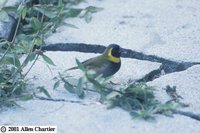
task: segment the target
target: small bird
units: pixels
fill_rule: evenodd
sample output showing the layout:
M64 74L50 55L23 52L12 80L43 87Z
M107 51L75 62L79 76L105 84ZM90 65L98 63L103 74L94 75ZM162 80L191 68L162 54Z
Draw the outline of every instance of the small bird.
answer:
M121 61L120 57L121 53L121 49L119 45L115 44L110 44L101 55L97 56L98 57L91 58L81 63L83 64L83 65L86 69L95 71L95 76L102 75L103 78L109 77L113 75L120 69L121 65ZM78 67L74 67L67 69L67 71L70 70L78 69Z

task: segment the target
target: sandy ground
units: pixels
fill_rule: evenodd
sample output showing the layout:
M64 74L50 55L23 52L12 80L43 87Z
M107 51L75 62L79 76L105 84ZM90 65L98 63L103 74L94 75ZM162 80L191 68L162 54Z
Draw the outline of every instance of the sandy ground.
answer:
M91 23L87 24L84 20L78 19L71 19L66 22L79 26L79 30L63 26L59 27L58 32L45 39L47 43L69 42L107 45L111 43L117 43L122 47L131 49L153 55L155 55L169 59L181 61L192 61L200 62L200 30L199 25L200 21L200 1L196 0L141 0L140 1L134 0L96 0L79 5L79 7L84 7L88 5L92 5L105 8L101 12L94 14ZM127 112L118 108L107 110L105 105L99 103L96 95L89 94L83 102L88 103L86 106L74 103L45 101L35 100L31 100L27 102L18 102L25 109L8 109L0 114L0 125L6 124L11 125L53 125L58 126L58 133L64 133L68 132L73 133L122 133L131 133L135 132L140 133L146 132L163 133L170 133L174 132L181 133L200 133L200 122L184 116L176 115L173 118L157 115L155 122L148 122L141 120L133 120ZM168 85L173 86L177 86L177 92L184 98L182 101L191 105L184 110L200 113L200 105L199 101L200 95L200 66L196 65L184 71L165 75L147 84L157 87L156 95L161 101L165 101L169 99L162 88ZM77 100L79 100L76 96L67 92L62 86L55 90L52 89L53 82L52 78L67 68L75 65L75 57L82 61L89 58L98 55L74 52L45 52L55 63L57 67L51 67L52 73L48 70L45 64L41 62L37 62L33 69L28 76L31 81L37 85L44 85L53 97ZM147 73L159 68L160 64L146 61L142 61L134 59L126 59L122 58L122 67L112 80L122 83L130 79L135 80L141 78ZM82 74L79 70L69 73L78 77Z

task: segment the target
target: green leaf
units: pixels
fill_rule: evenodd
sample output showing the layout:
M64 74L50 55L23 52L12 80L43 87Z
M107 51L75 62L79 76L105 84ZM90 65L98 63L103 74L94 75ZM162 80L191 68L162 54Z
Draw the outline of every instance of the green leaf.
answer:
M65 82L64 87L68 92L72 93L76 93L76 90L73 85L67 82Z
M102 8L91 6L88 7L84 10L86 10L92 13L95 13L103 10L103 8Z
M35 45L40 46L44 44L44 42L42 38L40 37L35 37L34 40L34 44L32 45Z
M92 79L94 79L94 76L97 80L98 82L98 79L97 78L101 79L100 78L102 77L98 76L97 77L95 76L96 72L93 70L87 70L85 74L86 74L87 78Z
M106 98L107 100L114 99L119 96L120 96L122 95L118 92L112 92L110 93L106 96Z
M1 84L4 80L4 74L2 73L0 73L0 82ZM1 88L0 91L1 92ZM1 93L0 94L1 96Z
M27 12L27 7L24 7L21 12L22 19L25 19Z
M92 18L92 13L95 13L100 11L104 9L103 8L93 7L95 6L90 6L86 8L85 7L85 12L83 16L81 17L85 17L84 18L87 23L91 22Z
M65 25L65 26L77 29L80 29L78 27L72 24L71 24L64 22L63 21L63 25Z
M69 8L71 9L67 9L63 10L62 15L63 13L64 17L76 17L80 14L83 9L79 9Z
M60 80L59 80L55 82L53 88L54 90L59 87L60 83Z
M36 88L40 91L38 92L40 92L44 93L48 98L52 98L51 97L49 93L44 87L45 86L41 86Z
M33 36L28 35L21 33L17 35L17 40L20 41L25 41L29 42L33 40Z
M25 95L21 97L20 96L20 100L27 101L33 99L33 95L30 94L28 95L29 94Z
M88 23L90 23L92 19L92 16L90 12L86 12L84 16L85 21Z
M32 28L36 31L40 30L40 29L42 25L40 21L39 22L38 18L33 17L31 20L31 24Z
M34 60L36 56L36 53L35 52L31 52L26 58L23 63L24 64L23 68L24 67L30 62Z
M131 111L130 114L133 118L135 118L139 117L139 115L137 111Z
M18 7L17 10L21 13L23 9L25 6L22 2Z
M83 89L83 78L80 78L78 82L77 89L77 95L80 96L78 97L82 99L83 97L84 99L85 93Z
M7 12L3 10L0 10L0 21L5 22L9 22L9 20L10 20Z
M18 68L19 68L21 64L19 60L19 58L14 52L13 55L9 56L5 56L2 62L4 63L2 64L10 64L16 66Z
M36 5L32 8L35 10L45 15L46 17L51 18L51 19L56 17L58 13L58 10L54 8L56 7L51 6L45 7L40 5Z
M58 0L58 7L64 7L64 3L63 0Z
M16 6L5 6L7 7L3 7L2 10L6 11L8 13L16 13L17 12L17 8L19 7Z
M28 56L29 57L27 57L29 61L33 61L35 59L36 55L36 53L35 52L31 52Z
M50 58L43 54L44 55L41 55L44 61L49 64L55 66L56 66L52 60Z
M83 71L87 71L86 70L83 64L76 58L76 62L78 66L79 69Z

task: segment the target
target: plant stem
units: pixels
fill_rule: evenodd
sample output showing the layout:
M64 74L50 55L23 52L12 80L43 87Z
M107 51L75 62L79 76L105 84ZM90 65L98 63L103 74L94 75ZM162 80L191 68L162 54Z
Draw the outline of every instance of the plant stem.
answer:
M99 82L94 79L87 76L87 75L86 73L86 77L90 83L91 82L93 84L97 83L95 84L97 84L103 88L111 92L113 92L111 91L117 92L121 94L124 94L122 91L113 89L111 88L109 88L100 84Z
M34 61L28 70L24 75L23 78L25 78L32 68L38 59L39 55L37 55Z
M83 101L73 100L61 99L57 99L42 97L38 96L35 94L34 93L34 97L40 100L44 100L56 102L64 102L75 103L83 105L88 105L88 104L81 102ZM89 104L93 104L95 103L91 103Z
M0 60L0 64L1 63L8 52L10 48L9 46L4 53Z
M104 87L105 89L110 91L117 92L121 94L124 94L122 91L113 89L112 88Z
M11 42L11 45L13 45L18 31L21 20L21 14L20 14L17 24L14 34L13 38Z
M39 57L39 55L38 53L34 61L31 66L28 70L24 75L23 78L25 78L35 64ZM31 49L29 53L29 55L32 51L34 47L35 41L35 39L34 39L32 48ZM43 23L44 18L44 14L42 14L41 23ZM38 36L40 32L40 30L38 30L36 34L36 36ZM41 48L40 47L40 49L41 49ZM24 65L24 62L23 63Z

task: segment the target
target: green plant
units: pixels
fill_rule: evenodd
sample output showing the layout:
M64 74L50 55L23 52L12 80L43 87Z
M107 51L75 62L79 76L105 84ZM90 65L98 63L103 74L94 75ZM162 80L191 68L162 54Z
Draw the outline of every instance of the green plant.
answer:
M28 1L24 0L19 6L15 6L5 7L5 6L0 7L0 20L6 22L9 20L10 14L15 14L15 18L17 18L17 23L14 34L10 42L5 39L0 39L0 101L1 101L0 105L14 105L16 100L20 98L23 99L28 99L33 97L32 93L28 92L28 83L26 79L27 75L33 67L35 63L38 59L42 59L49 65L55 65L53 61L43 53L40 49L41 45L45 45L44 40L44 36L51 32L55 32L57 27L62 24L64 24L64 19L74 17L78 17L81 12L94 13L102 9L101 8L91 7L90 6L83 9L75 8L71 7L83 1L81 0L63 0L55 1L57 0L32 1ZM50 96L46 90L42 87L37 87L38 92L42 92L48 96ZM65 23L65 25L75 28L78 28L71 24ZM29 67L26 72L24 67ZM24 56L24 60L20 57ZM6 1L5 0L4 5L5 5Z
M79 69L84 72L84 76L79 78L80 79L71 80L72 78L67 73L63 72L62 75L60 72L58 77L54 78L56 81L54 85L54 89L56 89L62 82L64 83L64 87L68 92L78 94L76 95L80 98L84 98L85 95L87 91L90 91L95 92L101 95L101 102L106 103L109 109L117 106L129 112L133 118L154 119L153 115L157 114L161 114L170 116L176 110L180 107L182 107L182 105L178 103L171 100L165 103L162 103L155 98L154 93L155 89L154 88L149 86L144 83L125 84L119 85L114 85L109 83L109 79L105 79L100 76L96 78L94 78L94 72L90 70L88 70L76 59L77 64ZM93 87L90 86L92 85Z

